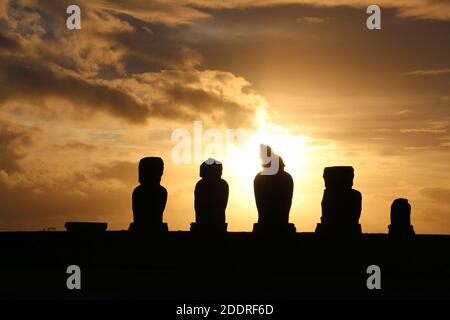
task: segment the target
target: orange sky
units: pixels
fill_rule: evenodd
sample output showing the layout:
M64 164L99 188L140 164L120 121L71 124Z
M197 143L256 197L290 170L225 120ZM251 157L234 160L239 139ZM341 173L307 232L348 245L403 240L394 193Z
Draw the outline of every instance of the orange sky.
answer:
M435 0L399 1L377 1L382 9L382 30L369 31L366 27L368 1L333 0L273 1L117 1L77 0L82 12L82 30L68 30L65 25L67 7L72 1L21 0L13 1L0 0L0 230L39 230L52 226L63 231L65 221L106 221L111 229L126 229L131 221L131 192L137 183L137 163L143 156L162 156L165 162L165 173L162 182L169 194L165 218L171 230L187 230L194 218L193 191L198 178L198 163L179 165L172 161L171 152L176 144L170 137L176 129L186 129L193 134L194 120L202 121L204 129L265 129L265 136L255 137L270 141L273 147L285 160L287 169L294 177L294 195L291 219L299 231L313 231L320 218L320 202L323 190L322 172L325 166L352 165L355 169L355 187L364 195L361 222L364 232L387 232L390 204L397 197L407 197L412 205L412 221L417 233L450 233L450 182L449 166L450 144L450 2ZM251 186L254 173L259 169L252 155L252 144L244 145L224 155L224 176L231 188L227 216L230 230L250 230L257 217Z

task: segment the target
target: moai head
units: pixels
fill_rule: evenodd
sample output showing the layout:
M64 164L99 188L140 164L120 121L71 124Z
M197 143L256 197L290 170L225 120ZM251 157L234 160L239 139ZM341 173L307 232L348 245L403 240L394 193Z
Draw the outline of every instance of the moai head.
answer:
M282 158L274 152L272 152L272 150L270 146L262 144L260 144L260 157L262 161L262 166L265 170L270 171L269 175L278 173L283 171L285 166Z
M394 200L391 206L391 225L396 226L410 226L410 221L411 207L407 199L401 198Z
M221 177L223 168L222 163L214 159L210 158L209 159L202 163L200 167L200 177L204 179L219 180Z
M353 184L354 172L353 167L349 166L337 166L333 167L326 167L324 170L323 176L325 183L326 189L333 190L337 189L344 190L352 189Z
M145 157L140 160L139 165L139 182L142 184L149 184L160 183L161 177L163 175L164 165L163 160L158 157Z

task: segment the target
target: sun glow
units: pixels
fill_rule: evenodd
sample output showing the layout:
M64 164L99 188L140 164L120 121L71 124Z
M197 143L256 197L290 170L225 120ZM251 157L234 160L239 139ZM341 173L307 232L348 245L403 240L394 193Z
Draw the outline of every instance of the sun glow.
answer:
M306 146L307 136L293 134L291 129L267 121L264 112L257 115L258 129L250 133L242 144L227 144L225 157L223 160L225 173L230 176L236 179L241 180L245 185L252 186L253 180L256 174L261 171L260 144L265 144L271 146L272 150L282 158L286 166L285 170L289 172L294 178L299 176L306 163L306 155L307 151Z

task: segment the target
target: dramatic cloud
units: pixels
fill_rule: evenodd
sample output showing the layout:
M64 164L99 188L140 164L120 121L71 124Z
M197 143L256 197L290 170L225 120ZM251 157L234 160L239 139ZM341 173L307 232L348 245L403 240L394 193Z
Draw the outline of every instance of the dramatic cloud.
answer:
M157 73L146 73L125 79L107 80L99 80L83 79L77 76L49 67L45 68L36 61L29 61L8 57L8 59L0 58L0 71L3 76L0 80L0 104L12 101L19 102L38 102L42 105L50 103L52 99L59 98L67 100L74 106L75 112L97 112L102 111L131 122L144 122L151 116L163 118L191 120L203 118L209 114L215 124L239 125L248 124L257 109L267 107L264 99L248 89L249 83L243 79L226 72L214 71L164 71Z
M38 101L42 104L46 101L53 98L61 98L69 100L75 106L81 108L90 107L92 111L96 111L103 110L115 116L124 118L132 122L143 122L148 116L148 111L145 105L140 104L134 99L126 93L118 89L99 84L92 80L88 81L75 76L64 73L43 65L40 61L32 60L18 59L10 57L4 58L0 58L0 70L2 77L0 80L0 103L12 101Z
M65 28L64 4L41 1L10 2L1 24L6 27L0 37L0 45L7 50L0 54L0 103L35 105L36 109L43 108L61 110L61 99L70 105L74 116L103 112L132 123L144 123L151 117L184 120L208 118L216 124L245 125L249 123L258 108L265 107L264 99L247 88L251 86L247 81L230 73L218 71L199 71L192 69L200 64L201 58L198 53L178 41L172 28L155 25L162 17L154 11L180 10L184 17L195 11L159 3L140 5L136 2L124 4L86 3L82 30L71 32ZM155 13L143 19L145 11ZM162 71L148 73L155 68ZM203 84L211 82L210 88ZM162 68L178 71L163 71ZM177 23L168 22L173 27Z
M294 4L303 4L315 6L328 6L332 7L341 6L349 6L359 8L365 8L374 3L369 0L259 0L261 1L247 0L214 1L206 0L181 0L176 3L192 5L200 7L227 9L236 8L262 7L267 6L274 7L274 6ZM450 4L445 0L379 0L376 4L382 7L394 8L398 10L400 16L428 19L433 19L446 20L450 19Z
M208 71L162 71L158 73L146 73L134 76L133 79L117 80L126 90L134 94L145 91L145 88L152 88L152 94L143 98L148 99L152 112L159 117L178 119L181 118L187 120L203 119L217 125L223 124L230 126L251 125L251 121L258 109L264 109L268 106L264 98L257 94L250 88L250 84L244 79L227 72L207 70Z

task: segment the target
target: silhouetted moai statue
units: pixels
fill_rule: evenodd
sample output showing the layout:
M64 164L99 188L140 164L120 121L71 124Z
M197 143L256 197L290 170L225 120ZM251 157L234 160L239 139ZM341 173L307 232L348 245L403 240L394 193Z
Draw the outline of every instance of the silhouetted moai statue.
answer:
M140 160L139 165L139 183L141 184L134 189L132 197L132 205L134 222L130 226L130 231L136 231L140 233L153 233L164 232L168 230L166 223L163 223L163 214L167 200L167 190L159 184L164 170L164 164L162 159L158 157L147 157Z
M411 212L411 207L407 199L401 198L394 200L391 206L391 211L390 215L391 219L391 223L388 228L389 228L389 235L400 238L404 238L416 235L415 234L410 218Z
M254 191L258 214L258 223L254 224L254 232L264 234L274 233L277 234L284 234L295 233L296 230L294 224L289 224L289 214L291 206L293 194L293 180L290 174L283 170L285 166L281 157L273 153L269 146L261 145L261 157L263 160L263 170L257 174L254 180Z
M361 228L359 221L362 205L362 197L359 191L352 189L353 184L354 172L353 167L344 167L328 167L324 169L323 177L325 181L325 188L321 204L322 208L322 212L321 223L317 224L316 233L321 235L350 236L361 235Z
M221 178L223 168L221 162L211 158L201 164L200 169L200 174L201 180L198 181L195 187L195 206L196 222L191 224L191 231L195 232L210 233L226 232L227 226L225 216L225 212L228 200L229 190L229 186L225 180Z

